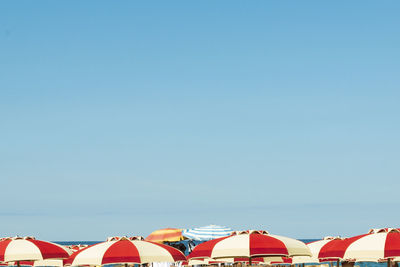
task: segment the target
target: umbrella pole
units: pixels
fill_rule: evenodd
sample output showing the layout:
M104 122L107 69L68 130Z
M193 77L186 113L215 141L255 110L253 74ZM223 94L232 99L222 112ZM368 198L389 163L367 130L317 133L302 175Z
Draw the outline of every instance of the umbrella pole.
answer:
M251 256L249 258L249 265L251 266L252 265Z
M387 267L391 267L391 260L389 257L387 260Z
M340 267L340 261L341 260L337 259L337 265L335 266Z

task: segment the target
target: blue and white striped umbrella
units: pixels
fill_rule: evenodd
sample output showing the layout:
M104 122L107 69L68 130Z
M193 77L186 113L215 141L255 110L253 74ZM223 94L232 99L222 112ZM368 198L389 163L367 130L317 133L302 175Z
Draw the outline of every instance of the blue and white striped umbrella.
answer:
M228 236L232 233L232 229L227 227L214 225L211 225L207 226L190 229L186 229L182 231L182 235L190 239L200 241L205 241L214 239L222 237Z

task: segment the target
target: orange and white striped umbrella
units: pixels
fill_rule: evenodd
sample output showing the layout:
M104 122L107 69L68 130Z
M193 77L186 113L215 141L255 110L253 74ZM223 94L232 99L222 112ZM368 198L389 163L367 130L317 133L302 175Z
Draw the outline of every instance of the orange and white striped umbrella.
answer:
M153 232L150 235L144 239L147 241L150 241L159 243L168 242L177 242L186 239L182 234L182 229L172 228L166 228L164 229L157 230Z

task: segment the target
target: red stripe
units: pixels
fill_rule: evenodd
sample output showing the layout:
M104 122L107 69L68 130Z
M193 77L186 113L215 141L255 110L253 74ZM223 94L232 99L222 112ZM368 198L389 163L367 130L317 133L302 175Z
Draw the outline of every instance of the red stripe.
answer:
M400 256L400 233L396 232L391 232L387 234L387 236L385 244L384 257L387 258L396 257Z
M175 232L177 233L167 233L157 234L153 234L149 235L146 239L150 239L148 238L155 239L159 239L175 237L180 237L182 236L180 232Z
M263 256L282 255L287 256L290 254L289 253L284 243L276 238L267 235L261 234L255 234L255 233L249 235L250 249L250 256Z
M40 251L42 255L43 259L64 259L69 257L69 255L67 251L61 247L52 243L44 241L36 240L31 240L29 239L25 241L28 241L34 244Z
M216 244L225 239L231 237L229 236L225 237L224 237L211 240L200 244L195 247L188 257L188 259L195 258L211 258L212 251L214 248Z
M20 262L20 266L32 266L34 265L34 261L20 261L19 264ZM18 265L17 264L17 262L14 262L14 266Z
M12 240L11 239L7 239L7 240L0 241L0 261L4 261L4 257L6 249L8 245Z
M368 234L365 234L353 237L344 239L343 240L339 239L333 240L325 244L320 250L318 257L320 259L342 259L347 249L352 243L365 236L370 235Z
M272 261L271 264L291 264L292 262L292 258L284 257L282 257L281 261Z
M103 256L102 262L102 266L104 264L119 263L134 263L141 264L141 261L140 256L138 250L134 244L129 240L121 240L116 242L107 249Z

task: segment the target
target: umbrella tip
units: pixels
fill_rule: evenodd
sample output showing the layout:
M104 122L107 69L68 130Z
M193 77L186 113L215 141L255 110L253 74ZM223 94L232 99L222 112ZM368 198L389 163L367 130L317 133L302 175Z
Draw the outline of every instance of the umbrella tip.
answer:
M400 229L398 228L373 228L369 230L368 234L382 233L399 232L400 232Z
M128 240L143 240L145 239L141 236L134 236L130 237L126 236L119 237L121 236L114 236L112 237L108 237L106 241L111 241Z
M232 235L236 235L249 234L261 234L268 235L269 233L268 231L262 230L246 230L244 231L236 231L232 232Z
M330 240L343 239L341 236L326 236L322 239L325 240Z
M35 237L31 236L27 236L23 237L17 235L17 236L7 238L5 239L20 240L35 240Z

